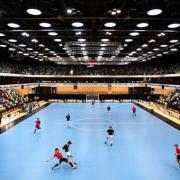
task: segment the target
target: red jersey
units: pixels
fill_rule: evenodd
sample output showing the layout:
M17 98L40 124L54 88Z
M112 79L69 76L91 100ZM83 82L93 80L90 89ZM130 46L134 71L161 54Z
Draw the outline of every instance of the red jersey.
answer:
M41 121L40 120L36 120L36 126L39 127L40 127Z
M135 114L136 110L136 108L137 107L133 106L132 110Z
M176 147L176 155L180 155L180 148Z
M55 151L54 156L55 157L59 159L62 159L63 157L63 156L59 151Z

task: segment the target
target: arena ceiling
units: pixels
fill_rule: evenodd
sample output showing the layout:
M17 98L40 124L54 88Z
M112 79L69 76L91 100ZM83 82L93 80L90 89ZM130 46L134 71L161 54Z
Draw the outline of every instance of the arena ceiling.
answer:
M0 0L0 51L4 51L14 57L19 59L28 58L38 61L53 61L58 64L86 64L90 63L105 64L127 64L134 62L154 61L158 58L162 58L170 54L177 53L180 49L180 0L6 0L8 1Z

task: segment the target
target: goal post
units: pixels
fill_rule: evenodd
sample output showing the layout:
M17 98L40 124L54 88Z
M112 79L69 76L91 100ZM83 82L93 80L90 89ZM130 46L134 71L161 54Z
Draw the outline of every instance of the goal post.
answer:
M86 102L94 102L92 101L96 102L99 102L99 95L97 94L86 94Z

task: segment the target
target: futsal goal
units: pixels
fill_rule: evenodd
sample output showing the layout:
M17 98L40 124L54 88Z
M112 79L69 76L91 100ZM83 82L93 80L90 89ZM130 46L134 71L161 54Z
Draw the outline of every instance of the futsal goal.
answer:
M87 95L86 96L86 102L94 102L92 101L96 102L99 102L99 95L97 94L90 94L92 95L89 94Z

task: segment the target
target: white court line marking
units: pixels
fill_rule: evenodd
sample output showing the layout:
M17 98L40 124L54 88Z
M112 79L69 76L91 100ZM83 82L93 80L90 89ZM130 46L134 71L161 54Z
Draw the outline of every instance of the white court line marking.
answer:
M145 123L147 122L137 123L125 122L119 123L115 122L113 123L120 124L162 124L160 123L153 122L151 123ZM110 124L110 122L108 123L73 123L72 121L72 124L83 124L92 125L90 124L95 125L100 125L103 124L101 125L106 124Z
M72 124L79 125L105 125L103 124L107 125L106 124L116 123L118 125L124 125L122 124L127 125L125 124L129 125L133 124L131 125L135 125L148 124L146 125L151 124L161 124L163 123L153 122L140 122L134 123L136 122L132 123L134 122L115 122L111 121L108 123L85 123L87 122L79 123L75 122L74 124L71 120ZM52 122L54 124L58 124L65 125L68 123L64 122L65 123L57 122ZM20 124L34 124L35 126L35 123L29 122L25 122Z
M75 122L77 123L72 123L72 127L70 128L75 129L86 132L98 132L105 131L108 129L104 127L105 128L100 128L96 129L83 127L78 127L78 125L108 125L106 126L112 125L114 129L117 126L125 125L126 127L126 125L129 126L133 125L134 126L145 125L149 126L147 125L162 125L162 123L158 123L154 122L150 123L144 122L139 123L133 122L135 123L131 122L127 122L117 123L114 121L110 121L109 119L109 123L89 123L83 122L85 123L81 123ZM67 126L67 123L64 122L64 123L57 122L52 124L62 125L65 126L63 125ZM25 123L23 124L29 124L34 125L34 123L27 122ZM43 127L43 131L45 129L47 129ZM46 125L45 127L47 127Z

